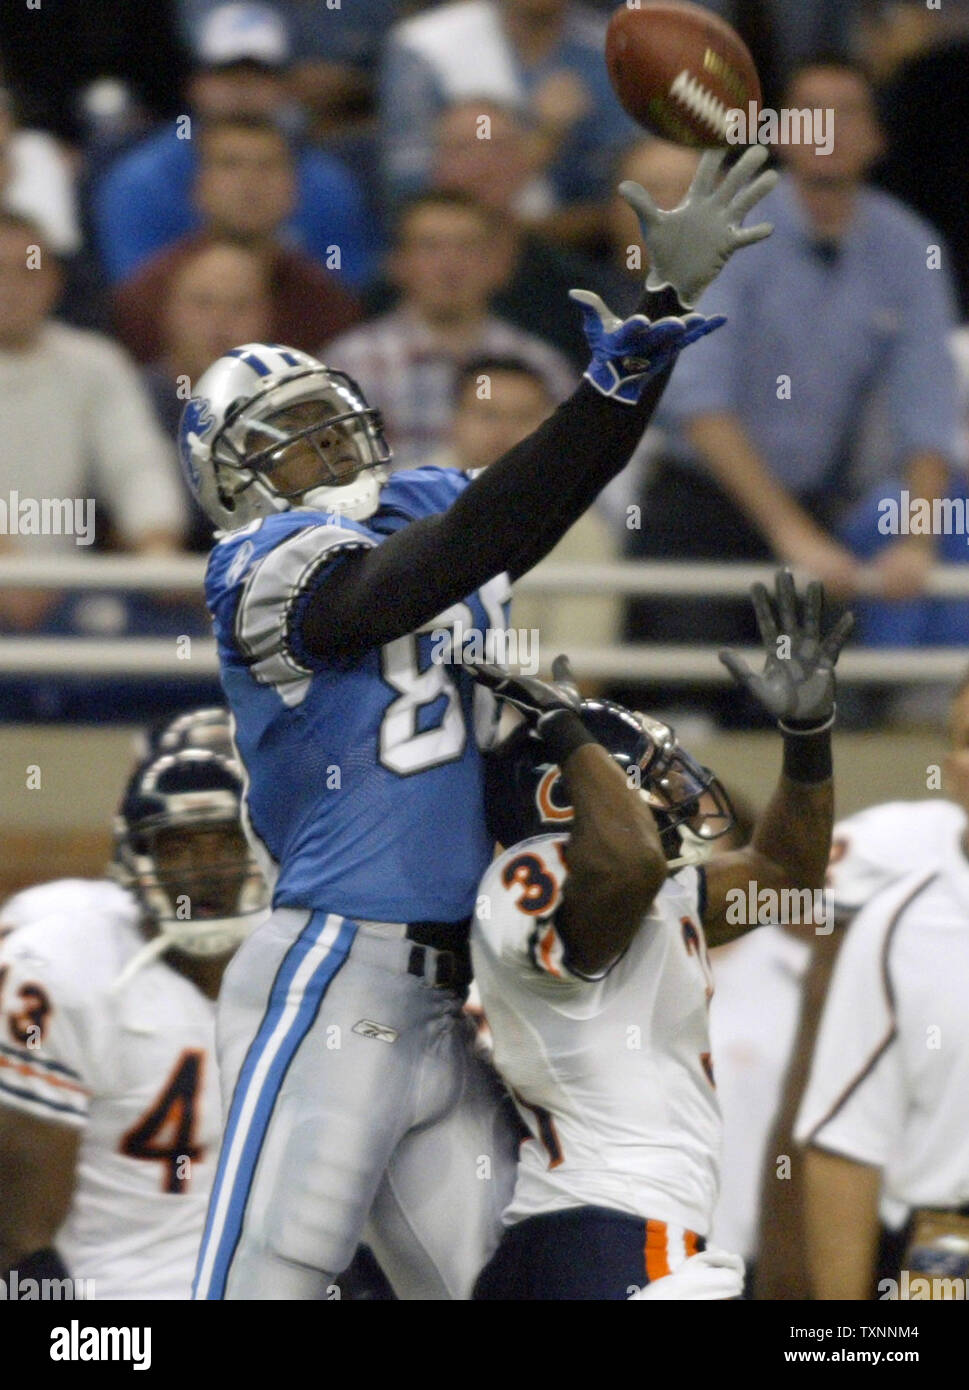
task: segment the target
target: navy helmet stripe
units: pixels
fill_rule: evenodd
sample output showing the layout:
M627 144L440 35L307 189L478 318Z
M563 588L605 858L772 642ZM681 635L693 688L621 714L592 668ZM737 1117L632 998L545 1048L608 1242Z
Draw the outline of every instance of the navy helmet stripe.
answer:
M300 366L299 360L286 348L276 344L270 344L269 346L280 355L287 364L291 366Z
M267 376L272 374L272 369L252 353L241 349L232 349L224 355L239 358L254 370L261 376Z

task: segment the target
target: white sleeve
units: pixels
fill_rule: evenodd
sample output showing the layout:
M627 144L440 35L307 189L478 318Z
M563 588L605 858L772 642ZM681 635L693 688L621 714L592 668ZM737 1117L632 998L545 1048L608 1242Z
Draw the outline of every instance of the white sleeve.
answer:
M308 514L306 527L290 534L256 562L246 574L235 617L235 635L239 648L249 660L252 675L259 681L279 688L301 682L318 663L299 643L299 635L291 622L294 606L306 596L332 562L349 551L374 548L374 542L361 532L334 523L318 524Z
M143 534L160 529L182 535L186 521L186 507L174 449L159 427L135 366L119 346L89 334L92 341L91 361L92 405L89 417L90 443L95 482L113 510L119 530L126 541L135 544Z
M835 915L841 917L851 916L888 885L938 859L944 848L964 827L965 817L958 806L940 799L928 801L884 803L867 808L837 823L834 828L826 885L833 899Z
M905 1073L897 1025L891 955L893 934L915 884L923 882L925 876L911 877L882 894L859 913L848 930L835 965L814 1050L809 1080L793 1132L797 1142L814 1144L863 1163L883 1168L891 1156L904 1122L907 1105Z
M89 1008L85 1007L65 971L25 941L26 928L12 933L0 945L0 1103L55 1123L65 1123L80 1129L86 1123L90 1098L94 1088L91 1059Z
M517 976L534 986L572 990L588 981L568 967L565 946L553 922L567 876L563 852L566 836L545 836L522 842L495 860L482 880L476 905L475 926L491 953Z

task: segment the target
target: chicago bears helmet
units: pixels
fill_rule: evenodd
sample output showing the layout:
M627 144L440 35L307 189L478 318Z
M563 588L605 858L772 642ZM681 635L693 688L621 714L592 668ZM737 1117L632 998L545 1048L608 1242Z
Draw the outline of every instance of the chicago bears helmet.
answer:
M174 717L170 721L151 732L146 743L144 757L150 750L155 753L179 751L186 748L198 748L209 749L234 762L237 757L232 738L231 715L226 707L212 706L195 709Z
M712 842L732 828L734 817L727 795L714 774L694 761L677 742L674 731L667 724L604 699L583 700L579 713L587 729L610 753L624 771L631 786L637 787L651 808L671 870L706 860L712 852ZM569 828L574 817L561 769L549 760L542 743L525 724L518 726L498 748L485 756L485 803L489 833L506 848L527 838Z
M203 374L183 411L179 431L179 454L187 482L202 509L220 531L233 531L271 513L299 507L338 512L361 521L375 513L392 454L383 434L381 419L351 378L299 350L258 343L237 347L220 358Z
M241 821L243 783L241 770L233 758L214 748L187 744L182 734L181 743L168 751L155 749L136 769L127 786L115 824L113 876L136 897L146 921L158 933L125 971L126 976L146 960L172 947L193 956L217 956L232 950L267 914L269 891L244 836ZM207 837L193 850L191 837L201 830L226 830L221 846Z

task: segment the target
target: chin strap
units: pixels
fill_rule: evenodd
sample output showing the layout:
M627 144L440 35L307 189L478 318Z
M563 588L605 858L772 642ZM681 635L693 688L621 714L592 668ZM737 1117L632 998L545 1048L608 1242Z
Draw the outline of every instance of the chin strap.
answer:
M699 836L687 826L683 825L679 827L682 855L676 859L668 861L668 867L671 871L684 867L701 865L705 863L712 857L714 846L712 841Z
M172 939L166 933L161 932L142 946L127 963L111 985L109 993L113 995L119 992L139 970L153 961L173 944Z
M192 951L178 931L169 932L163 929L154 937L145 943L126 964L110 987L110 993L114 994L121 990L139 970L148 965L169 949L178 949L198 959L224 954L238 946L245 937L268 916L267 910L262 908L243 915L254 919L246 931L233 933L234 939L214 950L208 951ZM207 925L209 935L216 934L221 922L214 920ZM239 919L224 919L221 924L221 934L226 935L227 923Z

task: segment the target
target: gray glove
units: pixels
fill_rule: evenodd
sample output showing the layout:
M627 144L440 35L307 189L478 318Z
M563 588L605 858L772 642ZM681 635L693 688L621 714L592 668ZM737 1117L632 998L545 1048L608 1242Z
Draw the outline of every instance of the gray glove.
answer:
M841 649L854 625L853 615L845 612L823 640L819 632L824 590L817 580L808 584L803 605L803 617L799 617L796 589L790 569L777 571L773 604L763 584L752 585L751 596L766 655L764 672L757 676L735 652L720 651L720 659L741 686L746 688L770 714L781 722L782 727L791 723L822 727L833 721L835 694L834 669Z
M747 150L719 183L717 178L727 150L705 151L692 183L681 206L669 211L661 210L642 186L630 180L619 185L619 192L639 216L642 237L651 261L645 288L654 291L672 286L684 308L692 308L735 250L768 237L774 228L769 222L746 228L739 226L747 212L774 187L778 179L777 171L767 171L754 178L769 156L766 147L758 145Z

